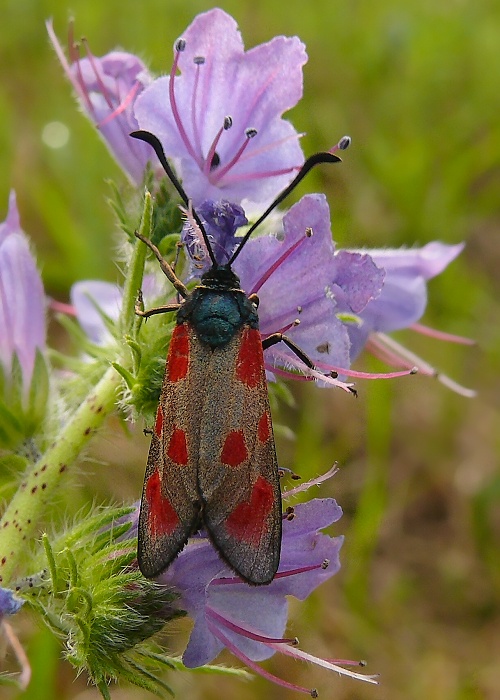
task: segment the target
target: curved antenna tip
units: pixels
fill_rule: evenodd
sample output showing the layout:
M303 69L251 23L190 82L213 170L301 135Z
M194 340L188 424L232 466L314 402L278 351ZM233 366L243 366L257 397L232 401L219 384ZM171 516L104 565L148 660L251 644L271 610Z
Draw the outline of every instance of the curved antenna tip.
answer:
M339 141L338 146L340 150L345 150L351 145L352 141L351 137L347 135L344 135Z

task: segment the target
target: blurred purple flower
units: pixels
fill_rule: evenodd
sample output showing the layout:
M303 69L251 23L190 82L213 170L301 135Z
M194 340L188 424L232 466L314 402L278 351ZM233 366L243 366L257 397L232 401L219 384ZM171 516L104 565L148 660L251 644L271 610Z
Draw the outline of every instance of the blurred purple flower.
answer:
M76 93L80 106L97 128L113 156L134 184L140 184L143 179L146 164L155 158L150 148L144 143L132 138L128 135L139 127L134 115L134 105L137 98L152 79L148 71L140 59L133 54L117 51L111 52L99 59L91 53L85 41L81 40L88 56L80 58L79 47L73 40L71 31L68 43L69 63L53 29L52 22L48 21L46 25L49 36L60 62Z
M2 635L2 641L8 643L12 652L17 660L21 668L20 673L17 677L17 683L22 690L26 690L29 684L31 677L31 669L29 660L23 647L10 624L7 622L6 618L17 613L25 602L16 596L12 590L0 587L0 631Z
M424 313L427 303L427 281L441 273L463 250L464 244L449 245L434 241L420 248L358 251L363 254L368 252L378 266L385 270L385 281L380 295L369 302L359 316L362 324L348 324L348 328L351 345L350 356L352 362L365 347L371 352L394 367L409 369L414 366L423 374L436 376L451 389L466 396L474 396L475 392L460 386L445 375L439 373L423 359L415 355L386 334L404 328L410 328L434 338L465 344L473 344L469 339L430 329L416 323Z
M307 59L304 46L297 37L289 38L280 36L245 53L235 20L220 9L216 8L197 16L175 45L174 60L170 76L157 79L144 91L135 104L135 114L141 129L154 133L160 140L167 156L176 160L187 193L196 206L208 199L215 200L226 199L239 204L244 199L259 203L271 201L291 180L304 161L297 133L291 124L282 118L282 114L293 107L302 96L302 67Z
M105 322L103 316L108 318L112 321L117 321L121 310L123 295L123 289L115 284L99 280L83 280L74 284L70 291L70 306L56 302L52 304L54 310L76 316L78 322L90 340L97 345L105 346L113 341L112 335ZM143 294L146 302L154 300L164 293L164 286L160 285L158 276L146 275L143 280Z
M0 587L0 623L4 617L17 613L24 603L24 601L17 597L12 590Z
M389 332L409 327L421 318L427 305L427 281L442 272L463 250L464 244L448 245L438 242L431 242L423 247L408 249L364 250L359 252L369 254L379 267L385 270L385 280L380 295L368 303L360 315L362 325L348 328L351 341L351 361L358 356L371 333L378 332Z
M28 391L31 382L37 349L43 351L45 347L46 334L44 292L42 281L29 246L28 240L21 228L15 193L11 191L9 199L9 207L6 220L0 224L0 364L8 377L11 372L14 354L16 354L21 367L24 393Z
M287 596L291 595L304 601L318 586L336 573L340 569L339 552L344 537L334 538L319 532L341 518L342 512L334 499L312 499L289 510L284 517L280 566L274 580L267 586L252 586L242 581L227 567L203 532L190 539L189 543L157 581L175 591L179 596L176 605L195 621L188 644L183 656L183 662L189 669L211 663L225 647L256 672L284 687L309 693L311 691L273 676L255 663L269 658L277 652L312 662L339 673L374 683L373 677L356 673L302 651L297 646L297 640L283 638L288 618ZM138 510L131 515L133 527L127 534L128 538L136 534ZM304 484L294 491L307 489L308 484ZM350 666L356 662L340 662Z
M113 341L112 336L104 321L102 314L113 320L118 320L124 291L117 285L99 280L84 280L76 283L70 289L70 300L76 317L80 325L90 340L97 345L106 345Z

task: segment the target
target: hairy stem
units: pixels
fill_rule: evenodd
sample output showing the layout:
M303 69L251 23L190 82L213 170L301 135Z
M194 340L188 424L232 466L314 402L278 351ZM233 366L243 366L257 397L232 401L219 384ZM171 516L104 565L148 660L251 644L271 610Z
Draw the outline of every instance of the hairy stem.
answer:
M120 317L120 328L124 334L131 333L136 318L135 313L135 305L141 288L147 249L144 245L139 244L136 239L133 250L124 287L122 307ZM151 194L146 191L144 199L144 205L141 223L139 233L146 238L151 239L152 219L153 208Z
M71 466L86 445L115 407L117 392L121 382L121 378L114 368L110 368L88 395L54 441L26 475L0 521L0 584L7 585L11 581L18 563L27 545L35 535L40 521L44 515L48 504L52 499L55 491L64 479Z

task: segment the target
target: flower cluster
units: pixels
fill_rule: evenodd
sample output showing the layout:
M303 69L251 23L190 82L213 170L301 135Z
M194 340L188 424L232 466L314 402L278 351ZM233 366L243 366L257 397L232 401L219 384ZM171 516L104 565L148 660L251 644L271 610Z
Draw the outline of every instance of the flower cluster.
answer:
M157 165L153 151L145 143L129 138L129 131L139 128L154 133L176 166L186 192L204 222L218 261L228 261L238 242L237 229L247 224L242 204L259 211L292 181L304 162L298 134L282 114L296 104L302 95L302 68L307 59L304 45L296 38L278 37L245 53L235 20L221 10L215 9L198 16L174 46L174 58L169 76L153 80L138 58L114 52L99 59L87 51L87 57L78 59L70 44L71 66L49 24L49 35L83 109L96 124L118 162L133 181L141 180L148 157ZM329 206L321 195L309 195L277 221L271 234L251 239L235 267L245 292L260 294L260 328L263 336L285 330L307 354L323 376L331 372L348 376L350 365L365 347L396 368L436 375L462 394L472 393L440 375L425 361L386 339L386 332L412 327L425 333L426 328L414 326L426 309L426 281L439 273L462 251L463 244L451 246L437 242L406 250L335 250L331 239ZM267 352L267 368L280 367L279 372L294 377L296 369L326 384L339 384L306 370L289 349L274 347ZM188 215L184 238L192 263L191 273L200 276L210 262L206 250ZM94 300L105 308L110 291L102 285ZM141 147L141 156L129 167L131 149ZM457 342L468 342L466 338L446 337Z
M257 300L267 379L273 383L284 377L353 391L349 378L369 376L350 367L365 348L398 370L370 377L395 377L419 369L425 374L437 374L432 367L395 342L388 334L404 327L464 343L468 340L432 331L418 324L427 304L427 281L442 272L464 247L436 242L408 250L337 249L332 239L330 210L324 194L308 194L284 212L276 208L308 170L321 162L341 160L334 154L350 143L346 136L326 153L304 159L296 129L283 115L301 99L305 47L297 37L279 37L246 52L234 19L218 8L199 15L175 43L170 74L155 79L136 55L115 51L101 58L94 56L85 42L77 46L70 33L67 58L49 21L46 29L83 112L90 118L134 188L149 182L157 205L146 191L139 236L153 238L187 285L214 266L233 269L248 297ZM211 663L225 647L256 672L289 689L315 693L272 676L258 664L279 651L355 678L375 682L373 677L356 673L334 663L300 651L297 640L284 637L288 614L287 595L303 600L338 571L341 540L321 531L339 520L342 511L333 499L313 499L284 511L280 568L268 586L249 586L226 566L203 531L194 534L179 555L152 585L159 587L167 608L150 626L151 586L142 586L130 542L124 554L115 534L109 541L109 519L95 520L91 538L85 524L63 538L58 574L54 552L47 545L45 553L54 596L65 590L61 626L74 638L83 629L76 668L86 668L105 696L108 677L100 665L97 671L87 644L91 628L101 653L112 641L115 666L135 683L130 659L119 656L178 614L188 613L194 624L182 664L190 669ZM137 397L149 390L156 402L160 391L162 360L169 333L158 343L135 315L143 304L164 303L168 311L179 307L178 295L152 267L145 275L146 248L129 237L121 245L128 255L124 287L97 280L81 280L72 287L70 305L51 301L51 308L66 315L65 323L79 341L82 359L60 357L66 371L53 374L52 399L65 408L40 443L46 451L34 455L26 476L2 519L0 546L0 583L11 586L23 541L33 535L51 494L107 415L118 407L130 414L150 417ZM13 193L6 220L0 227L0 406L9 430L0 429L2 445L15 446L12 456L27 452L23 440L40 430L41 419L22 426L27 413L49 415L45 352L45 298L41 279L21 227ZM108 571L115 598L120 588L138 609L136 637L127 645L125 624L120 627L120 640L100 630L108 613L107 602L96 626L84 617L101 582L93 579L101 569ZM154 222L165 190L160 164L166 168L182 202L169 194L168 206L183 208L183 230L168 230L168 242ZM22 603L7 590L0 589L0 618L16 613ZM138 508L119 521L119 535L128 540L137 532ZM69 400L71 383L85 380L85 398ZM160 145L156 152L130 132L148 132ZM157 690L147 669L136 668L143 687ZM267 338L284 333L290 342L266 345ZM469 393L440 374L440 379L462 393ZM284 494L288 497L306 489L309 484ZM78 611L77 628L67 622ZM88 555L91 559L92 578L87 577ZM80 328L66 318L75 315ZM56 629L54 611L49 622Z

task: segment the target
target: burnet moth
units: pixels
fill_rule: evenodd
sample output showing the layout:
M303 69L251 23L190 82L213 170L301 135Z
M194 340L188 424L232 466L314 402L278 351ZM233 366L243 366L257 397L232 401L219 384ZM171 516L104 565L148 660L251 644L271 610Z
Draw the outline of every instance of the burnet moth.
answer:
M319 163L341 161L334 153L319 153L309 158L292 182L249 229L227 263L218 263L202 223L194 210L193 215L200 229L212 266L201 278L200 284L190 293L151 241L137 235L153 252L182 301L146 311L135 309L143 317L165 312L177 311L176 326L172 335L147 464L138 526L138 563L145 577L156 577L173 561L193 534L203 527L223 560L246 582L257 585L270 583L276 574L280 558L282 521L281 493L264 364L263 350L278 342L283 342L311 368L311 360L289 339L280 332L261 340L257 310L258 298L243 291L231 266L253 231L290 192L312 167ZM140 131L130 134L150 144L185 204L189 206L187 197L167 161L159 140L149 132ZM350 141L345 136L338 146L345 149Z

